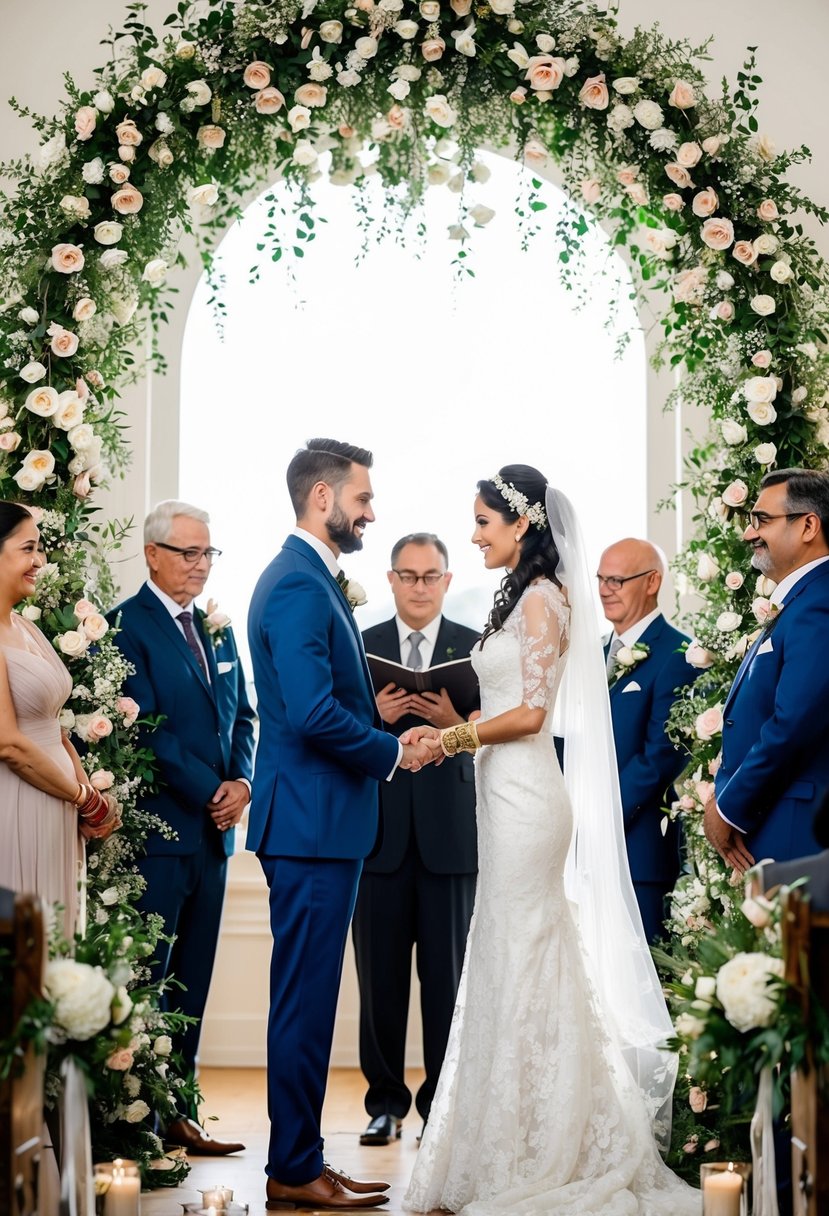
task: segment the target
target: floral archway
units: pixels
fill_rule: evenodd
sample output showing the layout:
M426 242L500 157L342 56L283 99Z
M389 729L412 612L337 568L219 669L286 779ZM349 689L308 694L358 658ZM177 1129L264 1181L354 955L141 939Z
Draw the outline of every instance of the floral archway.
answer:
M137 3L110 42L111 58L84 90L67 81L68 100L56 118L32 118L42 143L36 156L4 167L15 182L0 218L0 494L29 501L39 514L49 560L26 614L39 621L65 657L75 684L64 722L82 739L98 785L109 784L126 808L125 829L90 857L90 925L75 957L102 964L123 988L141 984L146 935L130 909L139 883L131 863L151 823L140 810L140 786L152 777L151 743L136 727L137 708L120 696L124 666L100 612L116 599L110 557L122 538L120 524L95 516L94 488L122 471L128 458L118 391L142 369L133 352L145 326L154 334L174 303L166 279L183 233L198 232L209 271L211 245L237 215L246 191L281 174L291 193L292 207L275 209L259 253L274 261L311 254L316 224L312 184L319 173L356 188L377 174L388 194L380 235L417 225L417 205L427 187L457 192L459 217L448 234L458 275L470 273L476 228L495 221L475 150L486 144L525 164L527 233L545 224L535 171L554 163L578 205L559 228L561 273L577 275L585 206L627 252L643 294L661 299L663 340L657 357L682 372L676 395L707 409L711 432L689 455L685 481L697 505L693 538L676 563L685 588L698 594L689 659L704 672L674 710L673 730L690 757L680 805L688 839L690 874L680 882L675 903L679 944L691 949L710 923L738 916L732 887L701 836L701 812L718 752L723 696L751 632L767 611L769 587L748 572L739 513L771 466L824 466L828 451L827 268L797 222L797 211L828 215L787 182L787 171L804 153L778 153L758 128L755 112L759 80L751 54L734 89L711 95L693 49L650 30L622 39L613 18L582 2L499 0L288 0L180 2L158 31L149 28ZM149 1160L155 1150L148 1118L165 1100L166 1027L152 993L140 989L139 1010L107 1022L85 1050L91 1076L119 1050L138 1044L130 1064L96 1086L97 1125L121 1151Z

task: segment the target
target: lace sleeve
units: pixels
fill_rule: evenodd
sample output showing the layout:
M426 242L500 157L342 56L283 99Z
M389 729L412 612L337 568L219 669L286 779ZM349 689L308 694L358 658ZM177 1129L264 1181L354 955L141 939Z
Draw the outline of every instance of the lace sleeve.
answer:
M558 663L566 638L568 614L566 603L557 588L551 583L530 586L515 611L517 622L522 674L523 704L531 708L549 709L553 701Z

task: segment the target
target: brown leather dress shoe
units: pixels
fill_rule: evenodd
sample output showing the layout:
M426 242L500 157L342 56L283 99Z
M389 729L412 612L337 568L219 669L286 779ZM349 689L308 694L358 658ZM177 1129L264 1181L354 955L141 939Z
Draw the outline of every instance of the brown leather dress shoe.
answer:
M301 1186L288 1186L268 1177L266 1188L266 1209L270 1211L306 1209L339 1210L370 1209L379 1207L388 1201L389 1195L367 1194L349 1194L338 1181L328 1175L326 1170L316 1180Z
M181 1118L169 1124L163 1138L166 1143L182 1147L191 1155L221 1156L243 1151L246 1146L239 1142L225 1142L212 1138L195 1120L188 1118Z
M324 1174L333 1181L337 1182L345 1189L360 1194L385 1191L390 1189L390 1183L378 1181L373 1182L355 1180L348 1175L336 1169L326 1162L324 1166Z

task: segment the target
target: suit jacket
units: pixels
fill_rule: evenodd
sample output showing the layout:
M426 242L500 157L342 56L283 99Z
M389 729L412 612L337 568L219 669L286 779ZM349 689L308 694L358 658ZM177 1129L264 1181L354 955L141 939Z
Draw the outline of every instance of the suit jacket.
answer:
M351 859L364 858L376 840L378 820L378 783L389 777L398 755L398 741L382 729L360 634L343 592L313 547L292 534L259 579L251 603L248 626L261 726L247 839L248 848L263 855Z
M395 871L403 860L413 833L419 856L427 869L436 874L473 873L477 871L477 836L475 812L474 761L470 754L464 753L439 766L430 765L416 774L398 770L391 782L382 785L380 791L381 822L378 848L366 861L364 868L366 872L387 873ZM432 666L467 656L480 635L475 631L442 617L432 657ZM395 618L364 631L363 638L367 652L400 662L399 634ZM397 736L422 721L413 715L407 715L390 728ZM481 705L478 697L468 705L455 705L457 712L465 718Z
M698 673L686 663L680 648L689 639L659 615L648 627L639 640L650 648L650 655L610 688L610 705L619 773L626 838L631 874L634 881L664 883L674 882L679 870L677 827L672 823L663 838L661 827L662 809L672 798L671 787L686 762L685 755L666 737L665 726L676 689L691 683Z
M230 628L216 647L203 629L203 612L194 611L194 627L201 637L210 675L209 685L175 621L155 593L145 585L136 594L111 611L107 618L121 630L115 636L116 644L136 671L125 681L125 692L139 703L142 716L164 716L156 730L142 730L140 742L155 754L159 771L157 792L143 798L142 807L172 825L179 839L169 842L153 831L145 844L147 855L186 855L199 850L206 832L218 832L205 807L222 781L252 777L254 713L247 698L244 675ZM226 855L233 853L234 830L219 833Z
M815 813L829 789L829 662L825 653L829 633L829 561L808 572L790 591L778 616L757 638L739 669L724 706L722 764L716 776L717 803L725 818L746 833L746 845L758 861L768 856L780 862L821 851L812 827Z

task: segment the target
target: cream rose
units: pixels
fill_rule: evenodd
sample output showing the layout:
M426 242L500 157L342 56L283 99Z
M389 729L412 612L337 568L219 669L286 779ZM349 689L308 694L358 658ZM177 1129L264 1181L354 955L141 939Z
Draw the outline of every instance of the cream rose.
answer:
M96 967L67 958L61 958L48 963L45 974L45 988L55 1007L55 1021L72 1038L82 1041L88 1040L108 1026L111 1016L111 1004L115 994L115 989L100 967Z
M17 433L13 431L6 431L0 434L0 451L7 452L14 452L19 446L21 442L21 436Z
M256 60L248 64L243 73L243 80L245 85L255 91L259 91L270 85L271 79L271 70L269 65L263 61Z
M734 279L732 275L726 271L721 270L716 273L715 281L718 288L723 291L727 291L734 287Z
M331 44L337 44L341 42L343 33L343 24L338 20L331 19L323 22L320 27L319 32L320 37L323 42Z
M673 183L681 189L691 188L693 183L687 168L676 162L669 162L665 167L666 174Z
M71 658L78 657L87 651L88 641L82 628L76 630L70 630L60 635L55 639L59 649L66 656Z
M66 194L60 199L60 207L66 214L77 220L87 220L90 215L90 204L88 199L83 195L79 196Z
M679 194L671 192L667 194L663 195L662 202L666 209L672 212L678 212L682 210L685 205L684 201Z
M546 55L537 55L528 58L525 78L529 83L531 88L536 91L552 91L557 90L564 78L566 65L563 58Z
M716 659L716 655L709 650L701 646L698 642L692 641L687 648L685 652L685 660L688 664L696 669L704 670L710 668L714 663Z
M732 222L728 219L720 217L713 217L705 220L701 230L701 237L703 241L709 248L719 251L727 249L734 242L734 231Z
M741 240L736 242L732 251L732 255L737 261L746 266L751 265L757 260L757 252L751 242L745 240Z
M116 212L123 215L137 214L143 206L143 196L134 185L127 183L118 189L111 197L111 205Z
M118 162L114 162L109 165L107 173L111 180L115 185L120 185L126 182L130 176L130 170L128 166Z
M365 60L369 60L375 56L379 47L379 43L374 37L368 36L364 36L357 39L355 43L355 49L360 57Z
M308 82L297 88L294 94L294 99L298 104L310 107L321 107L325 105L327 94L327 88L323 85L313 82Z
M445 129L452 126L457 118L457 113L450 105L445 95L436 94L426 99L424 106L424 114L435 124Z
M54 270L60 273L67 274L76 273L83 269L85 263L84 254L79 246L69 243L60 243L53 246L51 252L51 263Z
M186 87L188 93L194 104L198 106L205 105L212 99L212 90L205 80L196 80L188 83Z
M744 577L742 573L738 571L730 571L725 577L725 584L729 590L734 591L738 590L744 585Z
M778 260L771 267L769 272L773 281L779 284L783 284L789 281L793 278L793 272L791 266L786 262L782 260Z
M123 227L119 222L112 220L102 221L95 225L93 229L93 236L98 243L105 246L110 246L118 243L123 235Z
M775 408L771 403L765 402L750 402L747 406L747 412L750 418L758 425L763 426L770 425L777 419L777 412Z
M73 310L73 319L78 322L82 322L90 320L97 310L96 302L89 297L82 297L76 301Z
M90 784L96 789L101 792L111 788L114 784L115 779L114 775L111 771L103 769L97 769L90 777Z
M218 201L219 195L218 187L213 183L204 183L191 188L188 195L189 202L194 205L205 206L212 206Z
M86 616L83 621L83 629L89 639L93 641L101 640L108 631L109 626L105 618L97 612L93 612Z
M754 240L753 245L758 255L766 256L775 253L779 246L778 240L772 233L763 233Z
M592 109L603 110L607 108L609 103L609 94L604 73L601 73L586 80L579 93L579 99L584 106Z
M681 110L685 110L694 106L697 100L694 88L687 82L681 79L676 81L673 89L669 97L669 104Z
M84 414L84 403L75 391L69 390L60 394L58 409L53 417L54 426L67 431L82 423Z
M719 201L718 196L712 188L706 188L695 195L692 201L692 209L695 215L701 218L705 218L711 216L719 208Z
M165 281L169 268L167 263L164 259L156 258L146 263L142 273L142 280L154 287L158 287Z
M746 400L752 402L771 402L775 400L778 391L776 378L772 376L751 376L743 384L743 394Z
M718 616L716 623L717 629L723 632L732 632L739 628L742 622L742 618L741 614L729 611L725 611Z
M445 49L445 41L439 37L424 40L420 47L423 58L428 62L435 62L443 56Z
M142 72L141 79L141 85L145 91L151 91L158 88L163 88L167 81L167 75L165 71L156 65L151 65Z
M676 161L682 166L689 169L695 167L699 162L703 154L701 147L697 142L693 141L682 142L678 148L676 154Z
M124 1121L134 1124L141 1122L150 1114L150 1108L147 1103L141 1100L135 1100L125 1107L121 1116Z
M737 479L728 486L722 493L722 499L726 506L733 508L738 508L744 505L748 497L748 486L741 479Z
M419 32L418 22L411 20L401 20L394 25L394 32L405 41L413 40ZM460 37L456 37L456 49L461 53L472 55L476 54L471 31L465 31ZM471 45L471 50L465 49L466 45Z
M278 112L284 104L284 97L276 87L270 86L259 91L254 98L254 106L257 112L264 115L270 115Z
M640 86L640 81L638 77L621 77L613 81L612 86L615 92L624 96L630 95L636 92Z
M59 395L54 388L46 386L31 390L25 401L25 408L41 417L50 417L57 411L59 404Z
M726 138L720 135L716 135L705 138L702 143L703 151L710 156L715 157L726 140Z
M697 566L697 576L701 582L711 582L720 574L720 567L714 556L704 552L699 555Z
M317 153L312 144L306 140L299 140L296 144L292 156L293 162L304 167L309 167L315 164L318 158Z
M197 132L197 142L199 146L208 150L214 150L223 147L226 137L226 133L223 128L215 124L208 124L199 128Z
M287 118L292 131L295 133L301 130L306 129L310 126L311 118L311 111L308 107L300 105L296 105L287 113Z
M758 464L765 466L769 466L776 460L777 450L775 443L770 442L757 445L754 449L753 455Z
M128 118L124 120L116 126L115 130L117 140L120 145L135 147L139 146L143 141L143 135L138 129L134 121Z
M747 431L744 425L731 418L725 418L720 422L720 427L725 443L732 447L746 442L747 438Z
M760 316L768 316L774 313L776 309L776 302L772 296L765 294L759 294L751 298L750 304L751 309Z

